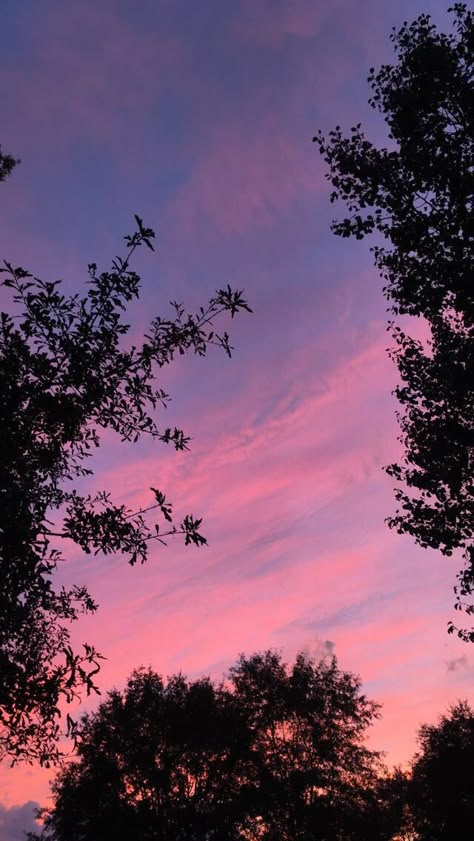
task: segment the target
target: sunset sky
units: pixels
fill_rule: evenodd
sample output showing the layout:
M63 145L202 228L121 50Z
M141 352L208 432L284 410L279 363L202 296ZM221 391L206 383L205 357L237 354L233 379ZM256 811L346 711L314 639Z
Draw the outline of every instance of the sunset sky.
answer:
M333 237L329 223L343 209L329 204L329 184L311 136L340 124L344 130L361 121L372 140L385 143L384 121L368 107L367 69L393 59L390 28L427 11L445 28L447 3L430 0L67 0L0 0L1 147L23 161L0 190L0 256L48 280L63 278L68 292L83 290L88 261L106 269L133 227L134 212L157 231L157 251L139 254L134 266L144 279L141 300L130 309L131 334L137 341L155 314L170 314L169 299L182 300L190 310L204 303L220 285L244 288L253 311L225 324L236 350L231 361L216 350L206 359L179 357L158 382L174 398L161 423L181 427L193 438L191 453L177 453L156 442L124 447L108 433L95 460L96 474L89 488L112 490L115 501L135 507L151 503L150 484L167 492L178 514L202 514L208 548L185 548L180 541L153 550L147 566L130 568L122 557L83 557L74 547L63 578L87 585L101 609L74 628L74 640L93 642L107 657L99 679L102 690L122 685L133 668L145 663L166 675L181 670L189 676L220 676L240 654L271 647L281 649L289 661L301 648L317 656L334 650L342 667L361 674L367 694L383 703L383 716L372 731L371 744L386 752L389 764L408 761L420 723L433 720L458 698L473 699L474 653L446 633L457 564L390 532L383 520L394 511L393 484L381 468L399 455L393 389L397 375L387 357L386 306L367 243ZM29 801L46 802L50 772L33 767L7 768L0 768L0 841L15 841L30 818Z

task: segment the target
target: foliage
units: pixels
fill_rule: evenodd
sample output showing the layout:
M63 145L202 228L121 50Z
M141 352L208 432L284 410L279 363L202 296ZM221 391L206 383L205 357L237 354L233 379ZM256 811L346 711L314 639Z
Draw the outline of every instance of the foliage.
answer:
M2 148L0 145L0 182L5 180L8 175L10 174L13 169L19 162L18 160L14 158L10 155L2 152Z
M369 80L372 90L371 105L383 114L389 128L390 148L377 148L366 139L358 124L347 138L337 126L326 141L321 132L314 138L329 168L328 177L334 187L330 200L343 199L351 214L331 227L338 236L362 238L369 234L377 234L377 243L372 249L393 314L423 317L430 338L425 342L412 339L398 324L391 324L395 345L391 353L403 381L394 391L404 411L399 418L405 455L401 462L385 468L397 481L396 498L400 507L388 523L400 533L410 534L421 546L439 549L447 556L460 549L466 562L458 577L455 608L473 614L474 605L465 600L474 593L474 289L473 285L474 111L474 15L464 3L455 3L451 10L454 16L453 34L440 33L426 14L391 34L398 61L397 65L383 65L377 73L371 67ZM474 641L474 631L455 629L451 622L449 631L457 630L461 639Z
M410 789L410 805L416 837L421 841L467 841L472 838L472 828L474 824L474 789L472 783L472 771L474 752L474 710L465 702L461 702L450 709L449 714L441 717L437 725L424 725L419 732L420 751L414 759Z
M0 389L3 397L0 412L0 580L0 754L47 763L58 758L60 703L78 697L80 690L97 691L94 682L101 658L93 646L85 645L82 653L71 649L69 623L97 607L84 585L54 589L54 574L64 559L65 538L87 553L123 553L132 565L146 561L151 541L165 543L168 535L180 533L187 544L203 545L206 541L200 532L201 520L188 513L178 525L174 522L171 504L163 492L153 487L150 505L137 512L113 502L108 492L81 495L80 479L93 473L86 461L100 444L100 430L112 429L123 442L135 442L144 435L173 445L179 451L187 448L189 440L180 429L159 428L153 418L156 408L167 404L169 396L155 385L156 373L178 355L189 351L204 357L210 344L218 346L231 356L228 333L216 334L211 326L220 313L250 310L241 292L227 287L220 290L196 315L186 313L182 305L174 302L172 318L155 317L141 346L123 344L129 327L122 318L128 304L140 294L140 277L129 266L133 254L142 244L153 250L154 233L136 216L137 231L126 239L126 255L115 259L110 271L99 272L95 264L89 264L88 294L67 296L61 290L61 283L39 280L23 269L4 263L2 284L13 295L13 313L0 313ZM158 513L167 525L149 519L151 512Z
M377 715L377 706L361 694L359 678L339 670L335 659L317 664L301 653L290 669L275 652L268 652L240 658L224 683L216 684L207 679L189 682L180 674L166 681L150 670L135 671L123 692L113 691L95 713L83 718L77 759L64 766L52 786L54 806L44 814L45 824L41 838L60 840L117 838L168 839L175 841L258 839L276 841L356 839L362 841L389 839L392 833L380 817L376 791L379 756L364 746L364 734Z

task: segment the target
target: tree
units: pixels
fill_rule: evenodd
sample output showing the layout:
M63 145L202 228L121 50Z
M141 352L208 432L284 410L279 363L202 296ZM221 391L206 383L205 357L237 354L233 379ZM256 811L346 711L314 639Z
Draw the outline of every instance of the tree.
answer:
M440 718L438 724L422 726L419 733L419 750L414 759L409 794L410 806L416 837L421 841L467 841L472 838L474 822L474 791L472 783L472 770L474 754L474 710L465 702L459 702Z
M180 429L158 428L153 410L168 403L168 395L155 385L156 374L178 354L189 352L204 356L211 344L231 353L228 334L217 335L211 326L220 313L250 310L241 292L224 287L196 315L186 314L183 305L174 302L172 318L155 317L141 346L124 344L129 325L122 319L128 303L139 296L140 278L129 266L133 254L142 244L153 250L154 232L136 215L137 231L126 239L126 256L114 259L111 271L99 272L95 264L90 264L87 295L64 296L60 282L43 281L5 261L3 286L13 294L13 313L0 313L0 585L0 755L49 763L58 759L60 701L71 701L84 689L97 692L94 681L101 658L93 646L85 645L82 654L71 649L69 625L82 612L96 611L96 604L84 585L54 589L54 573L63 560L64 539L71 540L86 553L124 553L132 565L146 560L151 541L164 543L167 535L181 533L186 544L200 545L206 542L199 530L202 521L189 514L178 525L173 522L172 506L162 491L152 487L150 505L137 512L114 502L106 491L84 496L79 491L77 481L93 472L86 462L100 442L100 430L113 429L123 442L134 442L145 435L184 450L190 441ZM167 525L148 519L158 513ZM67 716L68 730L74 725Z
M392 772L382 777L379 782L377 793L380 805L379 810L384 820L383 827L391 841L418 841L413 825L412 815L409 804L410 799L409 794L411 782L411 777L409 772L396 767Z
M2 153L2 148L0 144L0 182L5 180L8 175L10 174L13 169L19 162L19 161L8 154Z
M123 692L114 690L96 712L83 718L77 760L63 767L52 786L54 806L44 813L45 823L41 838L62 841L138 838L183 841L258 839L265 841L319 841L389 839L392 833L381 829L374 792L380 758L363 745L364 734L377 715L377 706L361 694L359 678L339 670L335 659L317 664L301 653L290 669L276 652L268 652L240 658L224 682L217 684L205 679L189 682L180 674L165 681L154 672L144 669L134 672Z
M322 841L388 839L392 837L394 825L390 820L386 800L379 794L379 775L383 768L380 755L365 746L366 732L379 714L379 706L361 693L361 682L357 676L340 670L335 657L317 663L301 652L290 670L279 654L270 651L247 658L241 657L230 673L235 699L243 709L252 735L256 778L254 787L258 793L257 807L247 818L247 830L252 838L262 838L266 841Z
M391 352L403 382L394 390L403 410L399 417L404 456L401 462L384 468L398 482L395 494L400 507L388 521L390 527L412 536L419 545L438 549L447 556L459 550L465 559L455 588L457 609L473 614L474 605L467 600L474 592L474 291L473 283L474 111L473 82L474 42L474 15L463 2L453 4L454 28L452 35L439 32L426 14L391 35L398 63L370 69L369 82L372 89L371 106L382 113L389 127L390 148L378 149L365 138L359 123L346 138L338 125L326 141L321 132L314 138L329 168L328 177L334 187L330 200L343 199L351 215L333 224L333 232L344 237L378 234L377 244L371 249L384 283L392 314L423 317L429 338L424 342L410 338L398 324L391 323L395 345ZM474 641L474 632L449 624L450 632L457 630L461 639Z

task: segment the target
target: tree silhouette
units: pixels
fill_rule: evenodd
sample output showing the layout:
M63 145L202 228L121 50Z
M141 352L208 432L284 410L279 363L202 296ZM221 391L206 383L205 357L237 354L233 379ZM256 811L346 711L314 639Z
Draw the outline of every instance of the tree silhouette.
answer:
M465 702L459 702L445 715L441 717L437 725L424 725L419 732L420 751L414 758L410 788L410 805L416 838L420 841L467 841L472 838L474 819L474 788L472 782L472 772L474 752L474 710Z
M396 499L400 506L389 522L390 527L412 536L421 546L437 548L447 556L460 549L465 561L457 579L455 608L473 614L474 606L469 600L474 591L474 290L473 286L474 108L473 81L474 43L474 16L464 3L455 3L450 11L454 14L454 33L439 33L428 15L421 15L411 24L406 23L391 36L399 63L370 69L371 105L383 114L389 129L390 148L378 149L367 140L357 124L346 138L338 127L325 139L321 133L314 138L329 168L328 177L334 188L330 200L343 199L351 215L331 226L336 235L360 239L369 234L378 234L378 243L372 248L392 313L424 317L429 337L426 342L412 339L397 324L391 323L395 346L391 352L403 382L394 390L404 412L398 417L405 454L400 464L392 464L385 470L397 480ZM474 641L474 631L449 624L450 632L456 630L462 639Z
M205 679L189 682L180 674L166 681L150 670L135 671L123 692L114 690L93 714L83 717L77 758L62 769L52 786L54 806L44 813L45 824L40 838L61 841L116 838L168 839L173 841L259 839L263 841L335 841L342 838L352 841L388 840L394 832L387 822L377 793L378 754L367 749L362 740L377 714L377 706L360 693L360 682L354 675L339 670L335 659L317 664L301 653L290 669L275 651L240 658L224 682L217 684Z
M151 487L150 505L139 511L130 510L123 504L115 504L107 492L83 496L76 482L92 472L86 460L100 443L100 430L113 429L123 442L135 442L144 435L184 450L190 441L180 429L159 428L153 418L158 405L166 406L168 395L154 383L158 371L178 354L192 352L203 357L212 344L231 354L228 334L216 335L212 325L220 314L250 310L241 292L223 288L196 314L187 314L181 304L174 302L172 318L155 317L141 345L124 345L129 326L123 319L123 311L140 292L140 278L131 268L131 257L142 244L153 250L154 232L136 215L137 231L126 239L126 255L115 259L109 271L99 272L96 265L90 263L87 295L63 295L60 282L45 282L6 262L3 269L3 286L13 294L13 312L0 314L0 561L0 755L49 763L58 758L60 703L77 697L80 690L95 691L94 676L100 667L100 654L89 644L80 653L71 649L69 625L82 612L93 612L97 606L84 586L54 589L54 574L63 559L64 538L71 540L86 553L123 553L132 565L146 560L151 541L165 543L167 535L181 533L186 544L200 545L206 542L199 530L202 521L188 514L176 525L171 504L162 491ZM74 724L67 716L68 733Z
M0 144L0 182L5 180L8 175L10 174L13 169L20 161L8 154L2 153L2 148Z

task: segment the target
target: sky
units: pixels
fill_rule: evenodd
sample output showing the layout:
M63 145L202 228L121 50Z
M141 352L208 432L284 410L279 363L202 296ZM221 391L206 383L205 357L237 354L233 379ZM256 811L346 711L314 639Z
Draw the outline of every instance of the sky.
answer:
M244 289L253 311L227 324L235 350L231 361L216 350L205 359L185 357L165 370L159 383L173 398L161 423L181 427L192 437L191 453L175 453L158 442L123 446L108 433L96 458L91 490L111 489L115 501L134 507L150 503L150 485L166 491L177 513L201 515L209 547L156 546L146 566L130 568L122 557L85 557L72 548L63 580L87 585L101 609L72 629L75 642L91 641L107 657L98 680L102 691L123 685L132 669L144 663L163 673L221 676L241 653L277 647L289 662L300 649L318 657L334 651L342 668L361 674L365 692L383 704L382 718L373 728L369 744L386 752L387 763L406 763L413 754L418 726L433 721L459 698L473 699L474 654L445 631L452 609L456 562L414 545L410 539L390 532L383 520L394 512L393 482L381 469L400 455L393 397L396 373L387 357L386 306L367 242L337 239L330 231L331 220L344 210L328 203L330 188L312 136L340 124L344 130L361 121L372 141L385 143L383 119L368 107L367 68L392 60L390 29L425 11L446 27L446 4L432 0L198 0L62 0L0 0L1 145L22 161L0 191L0 256L46 279L62 279L68 293L82 290L89 261L106 269L133 227L134 212L157 231L157 252L139 254L134 265L143 278L142 297L130 309L131 336L137 341L154 315L170 315L169 301L175 298L194 310L225 284ZM31 766L12 768L0 766L0 841L16 841L31 824L34 804L47 802L50 772ZM80 710L93 710L95 701L89 699Z

